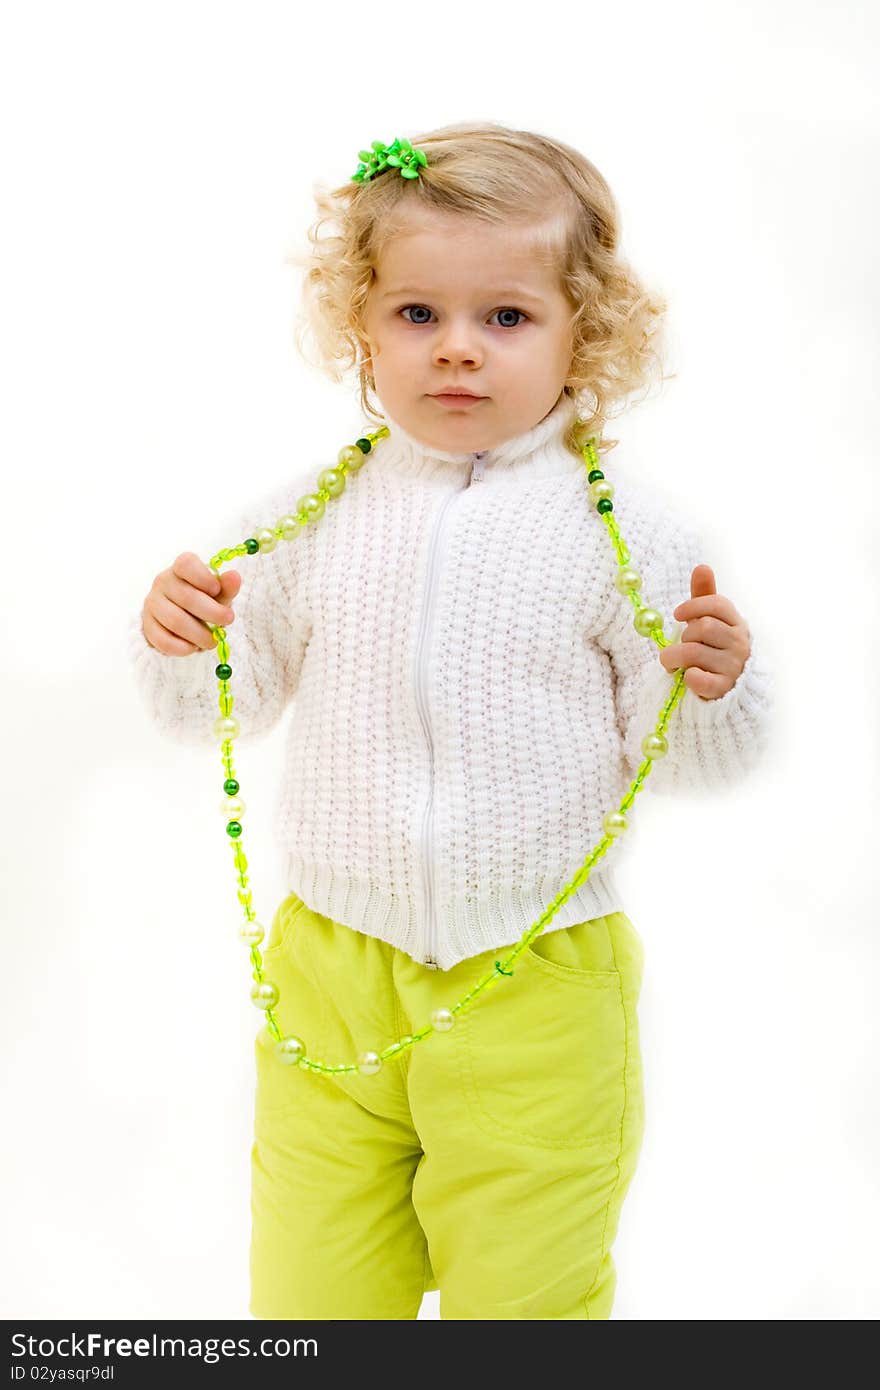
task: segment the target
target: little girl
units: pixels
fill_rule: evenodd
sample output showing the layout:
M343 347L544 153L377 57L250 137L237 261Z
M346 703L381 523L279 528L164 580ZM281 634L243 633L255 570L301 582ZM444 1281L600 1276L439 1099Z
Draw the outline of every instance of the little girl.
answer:
M617 1282L611 1247L642 1142L644 1114L638 1016L644 947L620 902L610 849L499 979L456 1015L449 1012L545 912L601 840L681 667L686 687L644 786L656 792L729 786L756 764L766 743L772 685L743 616L716 588L696 534L616 463L606 474L630 562L621 565L591 494L582 446L591 436L606 454L617 442L600 437L611 407L647 381L664 302L649 295L619 254L619 213L605 179L580 152L549 137L488 123L452 126L361 153L356 173L336 190L316 190L321 217L309 234L304 318L335 381L340 359L359 372L365 458L328 423L326 451L216 534L224 544L259 536L261 556L219 577L191 551L158 575L129 632L136 679L157 726L178 739L216 741L217 657L211 625L227 627L241 741L267 733L294 699L275 825L288 891L273 916L263 966L279 992L278 1025L328 1066L360 1058L358 1067L332 1073L281 1065L268 1027L257 1035L250 1313L261 1319L415 1319L426 1289L439 1289L442 1319L608 1319ZM632 586L667 620L680 619L673 641L659 647L634 628ZM380 1062L378 1053L433 1021L436 1031Z

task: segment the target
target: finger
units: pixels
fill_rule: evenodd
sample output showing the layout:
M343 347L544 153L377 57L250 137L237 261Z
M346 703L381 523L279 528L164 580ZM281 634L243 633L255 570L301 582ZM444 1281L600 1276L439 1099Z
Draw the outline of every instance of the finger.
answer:
M714 594L716 590L714 573L709 565L700 564L694 567L691 576L691 597L699 597Z
M710 673L698 667L692 667L685 672L684 683L694 694L706 699L717 699L724 695L730 687L730 681L722 675Z
M155 648L164 654L184 656L194 653L200 648L170 631L145 609L142 615L142 626L145 638Z
M215 571L208 566L193 552L183 552L174 562L171 567L171 573L202 591L215 597L221 593L221 582Z
M215 597L219 603L229 606L238 593L241 586L241 574L233 570L219 576L221 589Z
M706 616L693 619L687 623L678 638L680 643L699 643L719 649L730 649L737 641L737 626L712 616Z
M706 672L735 677L740 668L735 657L731 652L701 643L694 642L672 643L660 651L660 660L665 669L671 672L679 669L700 668Z
M742 618L730 599L723 595L713 593L692 598L681 603L673 610L673 617L679 620L687 620L694 617L713 616L731 623L743 622Z
M202 650L207 650L216 645L212 634L205 623L160 591L150 597L150 613L169 633ZM197 592L190 586L185 586L191 594ZM205 603L213 603L206 596L202 596Z
M234 612L231 606L221 599L214 599L197 586L178 577L172 569L167 576L166 582L160 591L176 605L203 622L219 626L229 626L234 620Z

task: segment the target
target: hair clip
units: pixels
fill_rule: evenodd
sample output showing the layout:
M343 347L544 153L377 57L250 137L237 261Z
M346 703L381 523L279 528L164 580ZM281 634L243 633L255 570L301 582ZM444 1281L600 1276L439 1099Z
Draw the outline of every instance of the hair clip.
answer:
M372 150L359 150L360 161L357 170L352 176L353 181L366 182L375 175L386 172L388 168L398 168L402 177L412 179L419 177L420 169L428 164L427 155L422 150L415 148L406 138L396 138L389 146L380 141L372 141Z

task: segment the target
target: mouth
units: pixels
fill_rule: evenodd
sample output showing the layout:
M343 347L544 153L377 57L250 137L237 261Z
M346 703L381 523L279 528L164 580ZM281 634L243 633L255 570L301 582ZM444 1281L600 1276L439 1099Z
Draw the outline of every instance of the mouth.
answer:
M444 405L461 406L470 406L489 398L470 393L462 392L445 392L441 393L432 394L431 398Z

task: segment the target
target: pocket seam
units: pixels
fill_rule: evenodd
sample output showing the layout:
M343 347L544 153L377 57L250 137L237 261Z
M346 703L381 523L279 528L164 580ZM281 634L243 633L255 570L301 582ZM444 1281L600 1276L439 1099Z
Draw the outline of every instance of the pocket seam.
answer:
M619 969L607 970L574 968L546 958L534 951L530 943L526 948L526 954L529 961L551 974L556 978L571 981L578 981L599 988L609 988L619 983L621 976Z
M263 1117L268 1121L281 1121L302 1103L302 1098L294 1089L299 1084L326 1086L336 1080L332 1075L314 1073L295 1065L286 1066L274 1054L275 1040L264 1021L254 1040L269 1067L279 1070L270 1072L270 1076L286 1077L290 1084L290 1095L274 1102L267 1100L265 1095L255 1091L256 1118ZM325 1050L327 1001L322 992L319 999L314 1038L304 1038L309 1055L318 1060L327 1060L322 1055ZM290 894L286 900L296 897L300 906L294 908L277 943L262 953L263 960L273 959L289 941L294 921L307 906L297 894ZM310 941L306 936L304 947L312 980L317 979ZM299 1026L295 1020L291 1030L297 1032Z
M293 908L292 912L283 925L279 938L273 945L267 947L261 953L264 960L283 950L287 943L293 927L294 922L305 906L304 902L295 894L291 893L283 902L289 902L291 897L295 897L299 905ZM284 904L282 903L280 911Z

